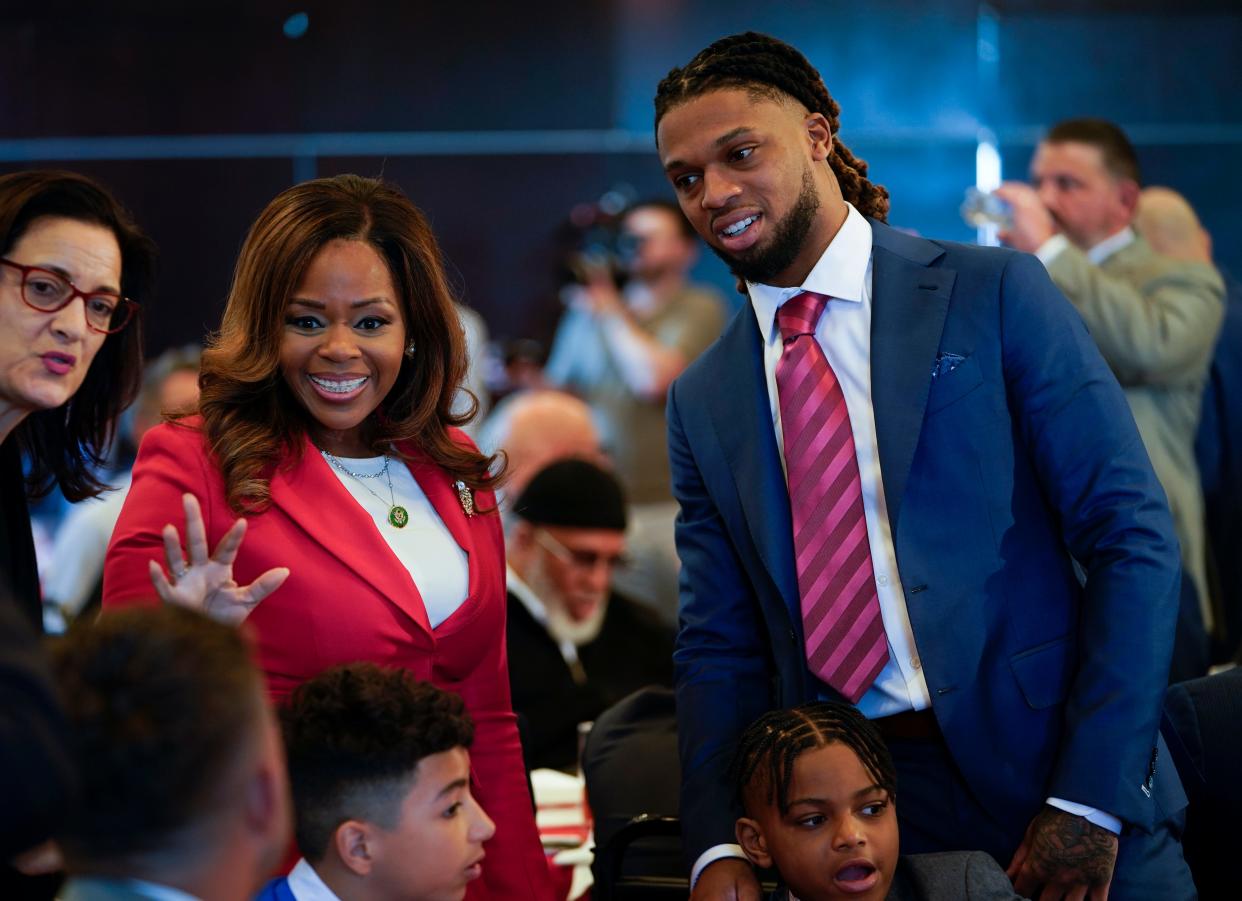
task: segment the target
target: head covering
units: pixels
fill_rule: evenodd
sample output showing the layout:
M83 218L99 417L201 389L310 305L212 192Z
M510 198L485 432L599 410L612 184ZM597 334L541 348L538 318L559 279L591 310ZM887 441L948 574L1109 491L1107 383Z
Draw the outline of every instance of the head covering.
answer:
M627 524L625 502L621 486L614 476L591 462L579 459L566 459L550 464L533 477L514 505L514 514L524 520L539 525L624 531Z

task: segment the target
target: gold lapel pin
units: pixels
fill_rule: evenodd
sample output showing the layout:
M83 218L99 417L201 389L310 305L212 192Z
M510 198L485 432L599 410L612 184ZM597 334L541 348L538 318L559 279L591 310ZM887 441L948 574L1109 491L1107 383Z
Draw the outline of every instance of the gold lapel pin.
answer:
M475 506L473 494L471 489L463 480L456 480L453 485L457 492L459 501L466 516L471 518L475 513Z

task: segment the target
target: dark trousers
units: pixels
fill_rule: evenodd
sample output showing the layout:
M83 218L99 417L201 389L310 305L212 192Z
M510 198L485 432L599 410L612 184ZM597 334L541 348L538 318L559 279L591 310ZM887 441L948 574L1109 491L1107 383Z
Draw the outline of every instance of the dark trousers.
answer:
M982 850L992 855L1004 869L1008 867L1029 823L999 823L983 809L962 778L941 738L887 739L898 773L897 809L902 854L949 851ZM1192 877L1183 857L1180 842L1182 816L1160 824L1152 834L1130 829L1120 840L1118 858L1109 897L1113 901L1192 901L1197 897Z

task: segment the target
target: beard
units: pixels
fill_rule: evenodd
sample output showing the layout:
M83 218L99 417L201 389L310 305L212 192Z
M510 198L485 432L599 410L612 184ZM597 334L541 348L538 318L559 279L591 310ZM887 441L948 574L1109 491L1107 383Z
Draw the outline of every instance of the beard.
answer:
M567 606L560 591L547 573L543 559L535 559L523 579L543 604L547 617L546 629L557 643L568 641L576 647L581 647L594 641L601 631L607 611L608 601L607 593L584 620L575 620L569 615Z
M804 246L821 203L810 171L806 169L803 174L801 190L794 206L774 227L772 237L766 246L755 246L746 251L745 256L735 256L708 243L713 252L727 265L734 276L747 282L770 284L793 264Z

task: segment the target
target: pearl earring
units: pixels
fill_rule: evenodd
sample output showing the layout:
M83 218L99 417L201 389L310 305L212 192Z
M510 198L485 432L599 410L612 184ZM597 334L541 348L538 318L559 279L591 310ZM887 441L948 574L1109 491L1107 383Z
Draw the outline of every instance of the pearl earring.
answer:
M405 355L409 358L413 358L416 350L416 345L414 341L411 341L407 346L405 350Z

